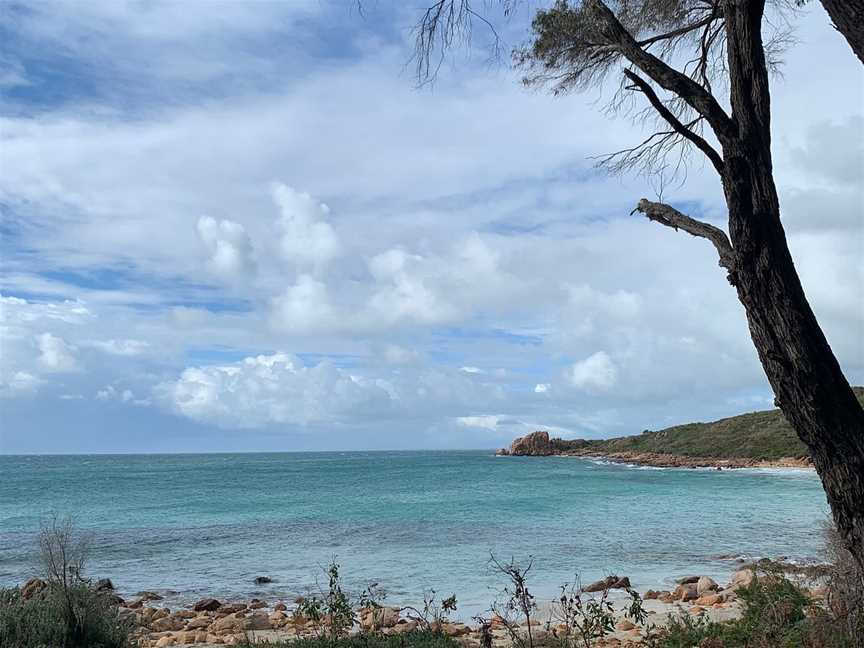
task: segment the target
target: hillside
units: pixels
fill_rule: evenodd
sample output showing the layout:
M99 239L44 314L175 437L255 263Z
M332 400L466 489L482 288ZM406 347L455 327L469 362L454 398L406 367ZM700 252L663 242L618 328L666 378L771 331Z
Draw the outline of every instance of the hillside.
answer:
M625 458L641 455L658 455L676 457L729 460L777 461L783 459L799 459L807 456L807 451L778 408L743 414L706 423L689 423L655 431L646 431L638 435L599 440L578 440L549 439L545 433L536 433L516 440L504 454L523 455L574 454L581 455L598 455ZM864 405L864 387L854 387L855 394Z

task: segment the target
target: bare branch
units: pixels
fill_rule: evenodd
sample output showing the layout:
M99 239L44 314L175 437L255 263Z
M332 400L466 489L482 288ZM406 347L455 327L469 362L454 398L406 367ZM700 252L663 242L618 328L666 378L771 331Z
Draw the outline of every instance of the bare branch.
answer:
M663 203L652 202L642 198L632 213L641 212L650 220L654 221L677 230L680 229L696 237L708 239L715 247L719 256L719 265L727 269L730 281L734 286L735 264L735 254L729 239L723 230L707 223L694 219Z
M708 157L717 171L722 175L724 163L719 153L703 138L691 130L680 121L666 106L659 98L649 83L630 70L625 69L624 73L646 97L663 119L679 134L691 142Z

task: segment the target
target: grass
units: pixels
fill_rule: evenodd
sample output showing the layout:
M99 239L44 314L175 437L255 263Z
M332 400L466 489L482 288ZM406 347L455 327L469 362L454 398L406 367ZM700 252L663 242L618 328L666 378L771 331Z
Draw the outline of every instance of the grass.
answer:
M778 409L749 413L705 423L691 423L668 428L658 431L646 431L639 435L600 440L554 440L560 450L586 450L601 453L617 453L622 452L667 454L692 457L768 460L807 457L808 451ZM864 404L864 388L855 386L854 390L859 400Z
M108 597L92 590L83 583L64 591L58 586L50 586L44 591L28 600L24 600L18 588L0 588L0 647L5 648L127 648L131 646L131 626L119 619L117 608Z

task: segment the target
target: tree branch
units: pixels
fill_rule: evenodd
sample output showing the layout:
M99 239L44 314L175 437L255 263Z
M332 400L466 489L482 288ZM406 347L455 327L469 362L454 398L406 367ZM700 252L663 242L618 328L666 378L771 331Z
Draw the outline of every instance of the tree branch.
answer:
M735 124L712 94L694 80L670 66L662 60L643 49L602 0L591 0L590 7L599 24L603 36L611 44L616 44L622 55L663 88L679 96L708 121L720 140L731 139L737 136Z
M624 73L646 97L653 107L660 115L678 133L691 142L708 157L718 173L722 176L724 167L723 159L717 151L703 138L685 126L662 102L652 88L646 81L630 70L625 69Z
M719 256L719 265L727 269L730 283L735 284L735 275L736 267L734 250L725 232L721 229L707 223L689 217L670 206L662 203L652 202L642 198L632 213L641 212L650 220L654 221L676 230L680 229L696 237L708 239L715 247Z

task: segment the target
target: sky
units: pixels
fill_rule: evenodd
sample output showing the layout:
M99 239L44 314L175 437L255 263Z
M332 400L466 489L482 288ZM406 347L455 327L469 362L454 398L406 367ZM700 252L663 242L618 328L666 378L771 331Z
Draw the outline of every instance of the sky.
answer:
M356 3L321 0L273 2L9 2L0 4L0 295L0 453L176 452L494 448L537 428L568 438L609 437L771 407L773 399L749 337L744 314L710 244L629 214L640 197L657 198L657 181L633 175L613 177L596 168L592 157L641 141L645 126L601 110L610 88L556 98L520 85L518 71L490 62L483 33L446 60L434 84L418 88L409 65L418 3ZM797 38L772 86L774 169L790 246L809 299L851 383L864 382L864 70L816 2L790 20ZM721 186L709 165L694 160L685 178L663 187L663 198L693 216L723 225ZM506 48L525 41L531 4L498 24Z

